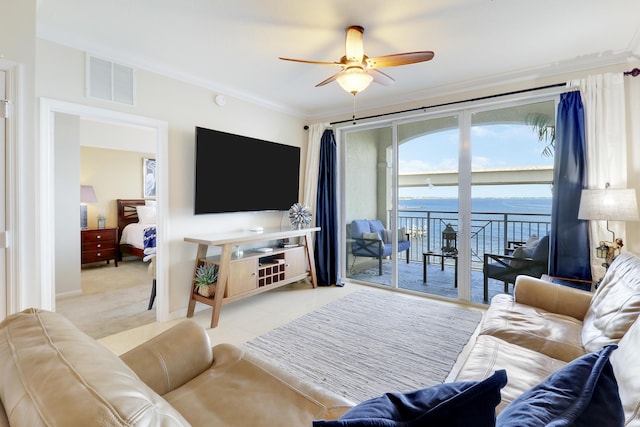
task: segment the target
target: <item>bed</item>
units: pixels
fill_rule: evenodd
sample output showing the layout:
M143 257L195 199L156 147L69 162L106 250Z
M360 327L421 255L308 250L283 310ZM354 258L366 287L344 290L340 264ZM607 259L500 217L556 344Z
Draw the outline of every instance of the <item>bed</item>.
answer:
M155 210L153 213L153 217L139 218L138 213L138 207L147 205L149 202L144 199L117 199L118 233L118 239L120 251L120 260L124 256L134 256L144 259L146 255L145 252L145 230L152 228L155 236ZM155 237L154 239L154 248L155 246Z

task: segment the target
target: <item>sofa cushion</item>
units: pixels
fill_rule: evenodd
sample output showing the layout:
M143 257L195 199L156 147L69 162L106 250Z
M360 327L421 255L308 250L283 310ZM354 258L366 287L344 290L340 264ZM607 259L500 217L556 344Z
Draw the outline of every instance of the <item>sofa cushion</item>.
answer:
M515 249L512 255L515 258L531 258L534 251L536 247L535 246L531 247L521 246ZM529 264L527 261L523 261L518 259L513 259L509 261L509 265L514 268L525 268Z
M211 367L189 382L162 396L194 426L234 427L239 426L310 426L315 418L336 419L353 407L353 403L318 386L304 381L256 356L237 347L227 344L218 344L213 349L214 362Z
M581 344L581 338L582 322L572 317L547 311L543 309L518 303L514 299L513 295L499 294L493 297L490 305L484 315L481 323L480 334L491 335L544 354L556 359L568 362L583 355L585 352Z
M590 305L593 295L591 292L524 275L519 275L516 280L514 291L514 299L517 303L527 305L551 312L566 315L582 321Z
M606 345L617 343L637 318L640 311L640 258L636 255L629 253L623 253L616 258L609 268L601 284L594 294L589 308L585 316L582 334L582 344L588 352L596 351Z
M535 260L548 260L549 256L549 235L546 235L539 240L535 245L535 248L531 254L531 258Z
M532 235L530 235L530 236L525 243L524 246L529 247L534 247L538 244L539 240L538 236L534 234Z
M632 426L636 427L640 426L640 358L638 352L640 348L640 321L636 320L618 343L618 349L614 351L610 358L618 384L619 394L625 415L625 426Z
M409 240L407 234L406 227L402 227L398 229L398 242L408 241ZM393 231L389 229L385 229L383 232L383 239L384 243L392 243L393 235Z
M480 381L488 377L497 370L506 370L508 377L507 385L501 391L501 403L497 406L496 411L500 412L510 403L527 390L537 385L541 380L557 370L565 366L566 362L552 358L543 354L489 335L479 335L476 340L468 356L455 377L455 381Z
M507 378L506 372L502 370L494 373L491 377L479 382L463 382L447 383L406 393L388 393L380 397L368 400L354 407L337 420L314 420L313 427L419 427L428 425L451 426L467 426L471 425L488 426L495 422L495 407L500 401L500 390L506 384Z
M9 427L10 425L5 411L0 401L0 427Z
M599 352L587 354L573 361L561 369L555 372L539 384L524 393L504 409L497 418L496 426L503 427L571 426L575 427L606 426L623 426L624 416L615 377L609 359L610 354L617 346L607 346Z
M82 332L61 315L43 310L29 309L7 317L0 325L0 399L12 426L71 426L79 425L86 426L99 424L106 426L177 426L188 425L184 418L161 397L140 381L134 372L112 352Z
M127 352L119 357L138 375L142 381L153 389L158 394L163 395L170 391L183 385L210 367L214 361L209 337L204 328L191 319L186 319L167 330Z
M362 239L375 240L382 240L382 237L376 232L366 232L362 233Z
M364 219L365 220L353 220L350 225L350 232L352 238L363 238L363 233L370 233L371 231L370 225L368 220Z
M371 232L379 233L377 234L382 238L384 231L384 226L381 220L376 219L374 220L369 220L369 224Z

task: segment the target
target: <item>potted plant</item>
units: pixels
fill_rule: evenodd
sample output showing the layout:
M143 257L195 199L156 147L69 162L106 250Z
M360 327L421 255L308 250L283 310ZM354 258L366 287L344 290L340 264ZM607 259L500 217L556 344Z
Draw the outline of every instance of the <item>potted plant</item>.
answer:
M197 267L194 280L195 284L195 290L201 295L205 297L211 297L215 292L216 284L218 276L218 265L205 263Z
M101 228L105 228L106 219L105 215L101 214L100 213L97 217L97 220L98 228L103 229Z

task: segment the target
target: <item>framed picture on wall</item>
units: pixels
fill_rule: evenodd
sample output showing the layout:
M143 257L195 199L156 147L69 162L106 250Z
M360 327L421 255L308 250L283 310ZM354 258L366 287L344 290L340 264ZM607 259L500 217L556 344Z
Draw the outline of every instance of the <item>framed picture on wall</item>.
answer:
M143 158L143 198L156 198L156 163L155 159L149 158Z

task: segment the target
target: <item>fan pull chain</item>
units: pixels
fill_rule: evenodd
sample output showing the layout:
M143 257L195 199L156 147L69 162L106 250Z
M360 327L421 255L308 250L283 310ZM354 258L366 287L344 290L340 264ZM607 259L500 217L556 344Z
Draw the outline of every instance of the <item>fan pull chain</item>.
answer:
M353 125L356 125L356 115L355 117L356 109L356 92L354 92L353 95L353 114L352 118L353 122Z

